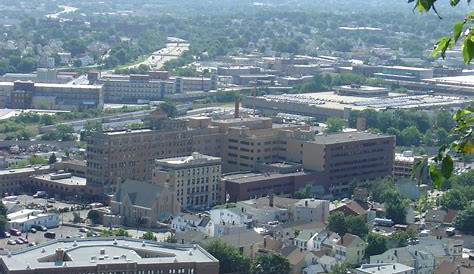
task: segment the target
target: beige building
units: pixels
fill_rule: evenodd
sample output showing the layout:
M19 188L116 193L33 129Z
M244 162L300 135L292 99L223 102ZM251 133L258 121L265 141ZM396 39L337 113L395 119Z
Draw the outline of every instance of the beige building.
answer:
M50 166L40 166L36 167L31 167L27 168L17 169L4 170L0 171L0 193L4 194L9 192L9 194L16 193L22 190L25 186L29 186L32 180L32 176L36 175L45 174L50 172Z
M137 226L137 223L144 227L155 227L158 222L166 220L171 216L177 215L180 211L180 206L176 198L176 194L175 190L166 185L162 186L148 182L130 180L128 179L121 183L111 202L111 209L114 214L122 217L124 224L131 226Z
M153 182L159 185L167 184L176 190L176 196L182 208L197 209L207 209L217 204L221 201L221 194L222 189L221 182L221 159L218 157L214 157L200 154L196 152L189 156L179 157L156 160L156 166L153 172Z

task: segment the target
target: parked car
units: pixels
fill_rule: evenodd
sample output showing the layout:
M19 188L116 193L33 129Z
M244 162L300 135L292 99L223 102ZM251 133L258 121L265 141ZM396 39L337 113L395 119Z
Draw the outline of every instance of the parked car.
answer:
M38 231L47 231L47 227L46 227L42 225L32 225L32 228L34 228Z
M14 236L21 236L21 231L20 231L17 229L12 228L12 229L9 230L9 233Z
M11 239L12 240L8 240L7 243L9 245L16 245L16 241Z
M28 243L29 242L28 239L27 239L23 237L18 237L18 239L22 241L24 243Z
M27 245L30 247L36 246L36 243L35 242L31 242Z
M20 245L24 243L21 239L17 238L18 239L15 239L16 244L19 244Z
M44 235L45 238L55 239L56 237L56 233L54 232L45 232Z
M33 227L32 226L29 230L29 232L34 233L38 232L36 231L38 230Z
M56 203L56 202L55 198L49 198L47 201L47 202L52 203Z
M12 235L8 232L6 231L2 233L1 236L3 238L8 238Z
M33 196L33 198L41 198L46 197L47 194L46 191L37 191Z
M79 232L86 233L90 231L86 228L82 227L79 229Z

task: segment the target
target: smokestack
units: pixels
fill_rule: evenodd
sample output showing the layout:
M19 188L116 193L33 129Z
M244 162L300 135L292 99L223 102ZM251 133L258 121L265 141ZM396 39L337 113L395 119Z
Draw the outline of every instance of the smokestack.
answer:
M239 118L240 116L240 98L241 97L237 96L235 98L235 103L234 118Z

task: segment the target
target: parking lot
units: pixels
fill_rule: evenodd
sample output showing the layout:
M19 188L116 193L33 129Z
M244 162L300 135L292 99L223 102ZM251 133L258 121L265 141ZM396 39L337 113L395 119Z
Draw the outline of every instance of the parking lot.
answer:
M72 237L85 237L86 233L79 232L79 228L68 226L61 226L57 228L48 229L48 231L56 233L56 239L66 238L67 236ZM44 238L44 232L40 231L34 233L22 233L22 237L28 239L28 242L31 243L40 244L53 239ZM18 237L14 236L9 237L11 238L6 238L0 239L0 248L3 248L4 250L8 250L12 251L27 248L29 244L21 244L11 245L7 244L8 240L14 240Z

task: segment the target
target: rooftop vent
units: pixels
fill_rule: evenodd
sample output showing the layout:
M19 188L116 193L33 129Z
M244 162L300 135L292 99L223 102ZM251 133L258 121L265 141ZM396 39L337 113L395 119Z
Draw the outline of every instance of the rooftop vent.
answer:
M105 249L103 248L100 249L100 253L101 255L105 254Z
M116 239L113 240L113 245L117 245L118 243Z

